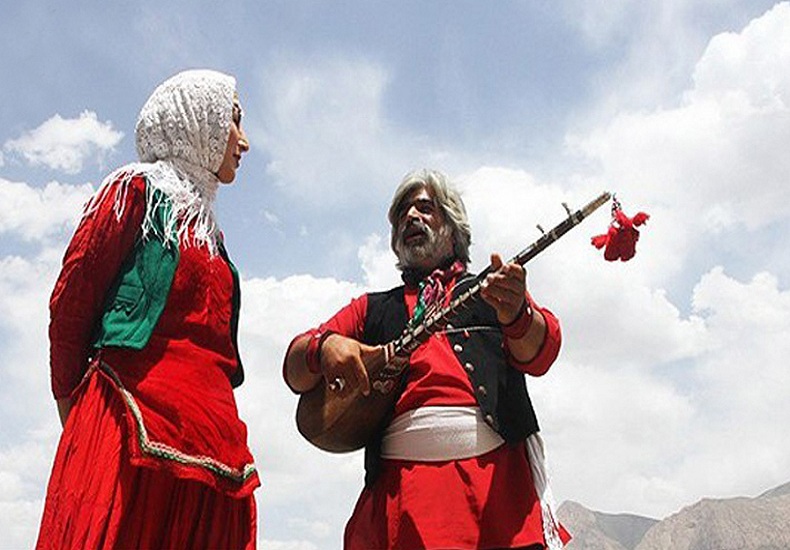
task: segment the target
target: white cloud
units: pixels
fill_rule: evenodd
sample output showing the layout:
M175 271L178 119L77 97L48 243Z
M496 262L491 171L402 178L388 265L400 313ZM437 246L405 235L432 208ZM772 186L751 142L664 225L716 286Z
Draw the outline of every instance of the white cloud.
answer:
M770 110L790 108L790 76L785 69L790 58L790 39L787 35L787 30L790 25L790 3L785 2L776 5L763 16L752 21L739 33L732 32L719 34L712 39L697 65L693 76L695 87L689 94L693 102L711 98L725 103L727 96L742 97L745 103L757 109L762 107Z
M786 226L790 213L787 185L790 169L784 145L790 136L789 82L784 70L790 59L790 4L780 4L739 32L714 37L697 66L693 85L678 107L623 113L591 134L570 138L601 170L590 182L615 182L627 207L645 207L653 216L642 232L636 260L628 264L590 263L589 230L579 239L570 234L546 263L536 263L533 283L543 285L538 296L560 311L569 345L552 377L532 384L546 413L542 416L555 461L558 493L607 511L630 511L660 517L704 496L753 495L788 479L790 447L779 419L789 415L790 378L784 365L788 350L785 336L790 330L790 295L772 274L759 272L746 284L727 276L721 266L701 275L695 273L695 253L712 247L728 252L727 241L716 240L722 232ZM697 281L691 303L671 304L662 288L672 275ZM523 173L512 182L508 193L547 195ZM478 196L491 198L492 192L483 188Z
M790 64L790 4L783 3L752 22L739 34L730 33L714 37L696 67L693 87L687 91L680 106L647 112L623 112L609 123L588 135L569 137L569 143L599 164L603 175L625 193L663 210L671 226L686 228L684 232L676 232L675 250L683 251L689 244L688 240L698 232L716 232L736 226L757 229L786 218L790 212L790 162L785 145L790 139L790 80L784 68Z
M710 380L705 391L714 402L741 406L752 414L765 415L783 410L790 388L790 373L784 363L790 348L790 339L786 338L790 330L790 291L779 289L776 277L767 273L756 274L749 283L743 284L727 276L721 267L717 267L704 276L694 290L693 308L706 318L706 323L716 336L712 349L701 361L701 369ZM719 411L729 419L730 415L726 409Z
M84 111L77 119L64 119L58 113L35 129L26 133L19 138L7 141L3 148L8 152L20 154L32 165L43 165L54 170L61 170L69 174L74 174L81 171L84 163L94 156L100 159L114 148L122 139L123 133L113 129L111 122L100 122L93 111Z
M263 216L266 222L273 226L279 226L281 223L279 216L267 210L263 210Z
M593 44L601 46L605 43L614 39L619 35L625 32L627 22L640 12L633 9L629 2L622 0L616 1L592 1L571 2L563 6L569 20L582 31L583 36Z
M391 77L391 69L379 62L358 57L327 56L304 59L284 57L266 69L260 78L262 99L258 107L265 127L251 129L253 144L262 147L271 157L267 170L275 180L288 183L285 189L306 204L332 207L340 202L344 204L386 199L395 180L414 167L430 166L440 159L447 163L446 152L436 150L405 129L394 127L388 119L384 105L385 94Z
M250 443L262 474L264 487L257 495L259 507L267 511L261 518L261 527L266 546L277 541L312 540L316 548L338 547L344 523L362 482L362 468L361 455L328 455L312 447L297 432L294 419L297 397L286 387L281 374L282 363L288 343L297 334L318 324L362 291L358 286L345 282L298 275L282 279L251 279L243 281L243 301L240 331L240 342L247 380L237 392L240 413L250 429Z
M51 182L42 188L34 187L24 183L13 182L0 178L0 234L12 234L26 241L34 241L59 236L65 231L73 227L82 210L82 206L94 190L90 184L77 185L77 186Z
M653 185L625 186L626 192L653 200L646 203L654 216L642 230L636 259L626 264L604 262L588 238L605 230L609 217L606 207L544 252L528 267L533 295L560 316L566 343L556 368L544 378L529 381L554 463L556 494L604 511L627 511L661 517L704 496L752 495L786 480L790 449L777 418L787 417L790 379L784 364L788 351L783 335L790 331L790 301L773 274L757 274L750 283L737 282L717 267L701 277L689 269L689 250L707 240L691 208L726 199L730 190L714 189L714 176L708 175L707 188L644 182ZM498 251L509 257L541 235L533 226L538 221L546 230L565 216L560 204L564 200L576 209L599 193L599 182L651 175L653 166L681 172L673 157L708 152L722 141L733 140L732 148L720 159L725 173L732 161L749 162L750 141L737 139L737 123L721 127L711 136L698 128L693 139L686 135L706 119L690 117L683 107L674 112L622 115L610 126L586 139L602 164L601 174L567 192L558 185L541 182L523 171L488 167L460 177L473 229L473 260L478 270L488 263L488 253ZM691 304L671 302L663 288L671 274L698 279ZM636 120L626 126L637 134L629 140L629 131L616 132L619 140L607 141L609 130L630 116ZM742 211L717 216L722 224L759 225L746 220ZM776 121L747 116L745 120L758 134ZM782 167L781 144L766 144L784 177L790 173ZM642 139L636 130L649 133L655 124L669 139ZM743 193L736 199L754 213L764 213L765 205L744 203ZM789 212L782 203L769 219L786 220ZM689 217L684 228L672 208ZM664 163L651 163L659 155Z
M384 123L381 102L383 92L389 78L384 67L365 60L346 60L335 58L307 62L288 59L271 68L262 80L264 93L263 117L267 128L252 142L260 142L273 158L267 169L272 175L289 183L303 200L330 202L348 194L350 182L356 182L361 174L377 173L379 160L386 157L374 146L383 142Z
M0 452L0 530L3 534L3 545L9 548L27 548L32 546L37 537L43 504L44 488L42 481L44 474L50 468L54 451L52 436L43 442L32 434L28 441L9 448L4 447ZM49 407L48 412L54 417L54 407Z
M15 256L0 257L0 381L0 415L3 419L3 443L0 452L0 531L3 535L3 543L14 548L30 547L35 540L40 520L46 483L54 455L59 429L54 401L51 395L48 375L47 302L57 264L57 256L48 249L35 257L24 258Z
M790 442L784 435L783 418L790 416L790 375L785 364L790 345L785 335L790 333L790 290L779 290L775 277L761 273L745 284L726 276L719 267L702 276L694 291L694 322L644 303L620 303L614 289L609 289L607 331L599 329L600 319L589 315L603 304L582 299L561 315L565 334L565 347L557 364L544 378L528 381L554 466L555 491L562 498L571 498L596 509L614 512L627 511L661 518L701 498L755 494L786 481L790 465ZM641 319L653 315L661 322L645 323ZM579 347L597 350L592 354ZM596 337L583 337L588 331Z
M693 397L699 412L688 431L687 453L677 475L679 482L690 483L690 490L702 494L708 494L722 486L722 479L733 479L729 491L731 495L754 494L767 486L764 479L785 480L790 467L790 442L785 435L784 419L790 415L790 373L786 367L786 358L790 352L790 341L785 337L790 331L790 290L779 288L775 277L761 272L745 283L726 276L722 268L715 268L702 277L694 292L693 307L702 315L715 343L714 347L696 361L697 390Z
M364 275L365 287L375 289L385 289L397 286L401 283L399 272L395 266L396 258L389 246L389 236L383 238L377 234L371 234L359 250L358 255Z
M565 14L567 24L578 29L578 34L596 53L594 63L600 63L602 58L610 58L585 92L587 96L596 96L602 100L596 109L581 116L576 122L584 125L593 121L597 124L623 109L651 109L656 105L671 103L687 85L689 76L713 33L739 27L759 10L769 7L771 1L737 0L722 0L703 4L680 1L647 0L637 3L620 0L565 1L559 9Z

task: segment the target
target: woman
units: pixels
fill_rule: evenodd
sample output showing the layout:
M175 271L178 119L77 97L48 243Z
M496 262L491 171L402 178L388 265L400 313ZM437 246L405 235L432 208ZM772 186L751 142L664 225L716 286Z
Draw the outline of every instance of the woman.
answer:
M139 161L111 173L88 204L68 249L50 302L51 384L64 428L51 475L38 542L38 548L254 548L257 531L253 490L260 484L247 443L246 425L239 419L232 390L244 379L236 344L239 304L239 277L225 250L212 205L219 185L231 183L249 144L240 124L242 114L232 77L213 71L195 70L180 73L160 85L144 105L135 129Z

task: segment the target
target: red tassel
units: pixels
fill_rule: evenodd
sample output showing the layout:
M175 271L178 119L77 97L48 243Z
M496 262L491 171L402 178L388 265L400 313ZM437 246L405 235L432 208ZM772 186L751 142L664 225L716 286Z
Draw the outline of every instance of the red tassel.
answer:
M604 248L604 258L609 261L621 260L627 261L634 257L636 250L636 243L639 237L639 231L635 228L646 223L650 216L646 213L640 211L630 219L622 210L619 201L614 197L612 207L612 220L606 234L592 237L591 244L599 249Z

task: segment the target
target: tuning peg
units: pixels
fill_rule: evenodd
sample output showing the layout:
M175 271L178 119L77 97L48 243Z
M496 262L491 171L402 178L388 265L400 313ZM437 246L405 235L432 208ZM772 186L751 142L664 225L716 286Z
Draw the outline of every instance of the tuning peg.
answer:
M545 235L546 233L545 231L540 224L537 224L536 226L539 231L543 234Z
M569 207L566 202L563 202L561 203L569 217L570 215L571 217L572 213Z

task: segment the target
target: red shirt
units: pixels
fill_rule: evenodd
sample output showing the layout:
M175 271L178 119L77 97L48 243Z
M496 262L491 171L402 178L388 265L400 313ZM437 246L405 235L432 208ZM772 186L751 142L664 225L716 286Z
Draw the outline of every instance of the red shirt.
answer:
M469 379L451 348L444 333L433 336L410 356L407 384L396 404L395 415L423 406L475 406L477 402ZM511 364L528 375L539 376L546 373L558 355L561 343L561 332L559 322L549 310L538 306L530 299L534 309L542 314L546 323L546 337L538 355L526 364ZM329 320L315 330L325 331L329 330L359 340L363 337L367 308L367 294L354 299ZM413 315L418 296L418 288L406 286L404 295L409 315ZM452 284L447 291L452 292Z

